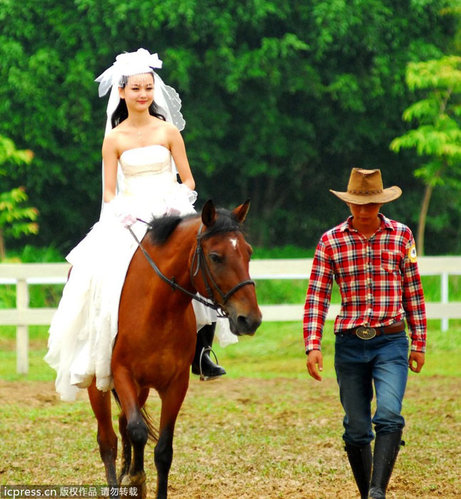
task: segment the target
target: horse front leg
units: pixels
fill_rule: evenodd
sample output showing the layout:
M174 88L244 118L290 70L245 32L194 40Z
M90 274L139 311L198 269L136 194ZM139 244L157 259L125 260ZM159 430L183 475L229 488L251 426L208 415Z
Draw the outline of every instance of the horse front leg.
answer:
M110 391L106 392L102 392L96 388L94 379L92 383L88 388L89 399L98 424L97 439L99 447L100 455L105 467L107 484L111 487L117 487L118 485L116 474L117 442L117 437L113 429L111 414L111 395Z
M187 365L187 370L174 382L169 385L168 389L159 393L162 403L160 424L159 437L157 444L154 451L154 456L157 473L157 499L167 499L168 479L169 473L173 457L173 442L174 430L177 417L187 392L189 380L189 365Z
M145 482L146 478L144 470L144 450L148 437L148 428L142 416L141 411L139 406L137 386L128 371L122 368L113 371L113 376L115 389L118 395L123 412L126 418L126 433L133 450L133 457L129 474L122 476L120 486L136 486L140 488L143 498L146 498L146 486Z
M121 469L119 475L119 484L128 479L126 478L130 473L131 466L132 460L132 446L127 430L127 420L126 416L122 410L119 417L119 431L121 436L122 444L122 452ZM144 406L149 394L149 389L147 388L141 390L138 397L138 402L140 409Z

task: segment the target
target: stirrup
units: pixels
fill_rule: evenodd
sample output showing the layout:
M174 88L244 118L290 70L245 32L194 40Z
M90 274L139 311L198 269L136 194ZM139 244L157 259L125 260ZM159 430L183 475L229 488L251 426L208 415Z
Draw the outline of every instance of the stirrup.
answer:
M217 357L215 353L212 349L211 347L203 347L200 354L199 361L200 377L200 381L205 381L214 379L220 376L215 376L211 377L203 375L202 363L202 359L205 353L212 353L214 357L215 361L215 364L219 366L219 362Z

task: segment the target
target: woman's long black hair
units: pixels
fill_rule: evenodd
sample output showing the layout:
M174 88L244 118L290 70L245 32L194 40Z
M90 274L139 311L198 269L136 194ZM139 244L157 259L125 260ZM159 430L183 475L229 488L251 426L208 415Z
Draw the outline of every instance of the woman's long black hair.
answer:
M111 123L113 129L128 117L128 112L125 100L121 98L117 107L113 113L111 117ZM158 107L154 101L153 101L149 108L149 114L165 121L166 121L165 116L160 113ZM125 87L128 81L128 77L124 76L123 75L120 87L123 88ZM154 77L153 73L152 75L153 79Z

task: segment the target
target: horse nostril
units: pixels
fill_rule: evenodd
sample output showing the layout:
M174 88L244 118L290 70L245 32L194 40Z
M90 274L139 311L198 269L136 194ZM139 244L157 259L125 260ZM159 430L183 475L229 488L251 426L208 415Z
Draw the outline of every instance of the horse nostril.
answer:
M247 321L246 316L244 316L240 315L239 317L238 315L237 322L238 330L242 332L246 332L247 328Z
M241 333L254 333L259 326L262 320L254 318L250 316L239 315L237 319L237 323L238 331Z

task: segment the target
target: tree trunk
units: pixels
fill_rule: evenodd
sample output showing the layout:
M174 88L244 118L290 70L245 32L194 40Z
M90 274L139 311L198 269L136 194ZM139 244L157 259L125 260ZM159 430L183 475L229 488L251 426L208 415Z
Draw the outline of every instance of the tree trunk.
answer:
M2 229L0 227L0 261L2 261L4 260L6 256L6 252L4 240L3 233Z
M417 234L417 242L416 240L418 254L422 257L425 253L424 247L425 235L425 230L427 215L429 208L430 202L432 195L434 189L435 183L434 179L440 178L446 168L446 164L442 164L433 176L432 182L426 184L426 187L422 202L421 207L419 218Z
M255 246L266 247L276 246L278 242L273 240L273 236L271 228L273 224L274 213L282 206L286 200L289 189L283 189L281 178L269 176L264 179L256 180L251 200L255 206L259 215L257 220L253 219L251 226L252 241Z
M426 187L421 206L418 225L417 234L417 250L419 255L422 256L424 255L424 244L425 230L427 215L432 194L434 188L433 185L426 185Z

